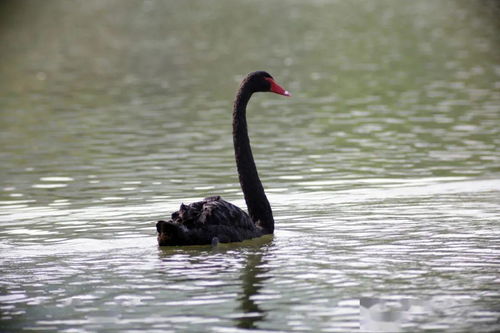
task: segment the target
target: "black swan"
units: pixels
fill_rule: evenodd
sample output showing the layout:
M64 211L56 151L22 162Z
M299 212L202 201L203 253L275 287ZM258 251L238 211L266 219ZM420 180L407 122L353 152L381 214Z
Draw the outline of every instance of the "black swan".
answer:
M240 183L248 209L248 214L239 208L217 196L208 197L201 201L187 205L181 204L180 209L172 214L171 219L167 221L158 221L156 225L158 235L157 239L160 246L192 245L237 242L274 233L274 221L271 207L263 189L252 154L247 128L246 115L246 107L251 97L254 92L272 92L286 96L291 95L276 83L270 74L263 71L257 71L247 75L240 85L233 108L233 138L236 163Z

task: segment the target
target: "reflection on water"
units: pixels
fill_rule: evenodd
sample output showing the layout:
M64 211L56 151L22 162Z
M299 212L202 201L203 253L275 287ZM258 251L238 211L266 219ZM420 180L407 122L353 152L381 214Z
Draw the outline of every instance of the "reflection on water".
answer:
M87 1L78 3L53 0L48 2L0 1L0 246L0 326L2 331L40 330L233 332L242 330L334 332L368 331L499 331L499 235L500 87L498 5L495 1L290 1L286 4L263 1ZM153 222L177 209L179 204L218 194L244 208L235 170L230 125L233 95L243 75L258 68L270 71L295 97L281 101L261 93L250 102L248 115L253 151L277 221L276 236L235 244L221 244L217 247L157 248Z
M244 315L237 319L237 327L247 329L256 329L259 322L265 319L265 313L260 307L258 302L259 298L262 299L260 292L259 292L265 283L265 277L269 270L262 267L267 264L262 262L263 253L259 253L257 254L249 254L244 270L240 278L243 284L242 287L242 292L238 299L241 303L241 310Z

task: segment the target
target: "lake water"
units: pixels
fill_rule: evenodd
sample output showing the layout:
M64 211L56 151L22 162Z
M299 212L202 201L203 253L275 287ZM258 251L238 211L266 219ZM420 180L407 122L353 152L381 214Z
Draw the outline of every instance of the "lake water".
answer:
M491 1L129 1L2 1L0 8L0 332L37 331L93 332L97 331L202 332L241 332L252 329L270 332L500 332L500 31L498 3ZM201 247L158 248L154 223L187 202L217 193L244 208L234 163L231 133L231 106L239 82L248 71L266 69L294 96L289 98L271 94L256 94L249 105L248 116L254 155L276 219L276 235L235 244Z

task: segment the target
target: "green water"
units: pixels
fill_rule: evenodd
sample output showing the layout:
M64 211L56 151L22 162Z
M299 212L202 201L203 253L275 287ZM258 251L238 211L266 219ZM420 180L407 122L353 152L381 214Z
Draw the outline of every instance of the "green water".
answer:
M0 11L0 331L79 331L241 332L246 330L332 332L370 331L393 332L494 332L500 330L500 242L500 42L499 5L493 1L105 1L2 1ZM263 69L294 95L291 99L269 94L254 95L247 111L253 152L277 222L275 236L221 247L157 248L154 223L178 208L179 204L217 193L244 208L234 162L231 133L231 110L236 88L246 73Z

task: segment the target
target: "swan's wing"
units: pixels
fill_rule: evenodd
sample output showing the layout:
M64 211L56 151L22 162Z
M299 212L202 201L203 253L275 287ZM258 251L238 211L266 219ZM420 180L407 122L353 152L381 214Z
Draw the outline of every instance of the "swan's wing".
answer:
M158 240L160 245L169 245L210 244L215 236L221 243L244 241L242 240L253 238L261 235L259 227L258 229L247 213L236 206L217 196L206 198L202 201L186 205L182 204L179 211L173 213L170 221L161 221L157 222Z
M223 225L244 228L254 229L255 225L248 214L236 206L224 200L219 196L211 196L201 201L192 203L188 205L181 204L180 209L172 214L172 217L171 221L183 225L189 229L206 225Z
M199 222L209 225L222 225L248 229L253 230L256 228L255 224L247 213L238 207L228 202L219 197L211 197L207 198L203 201L202 210L199 218Z

